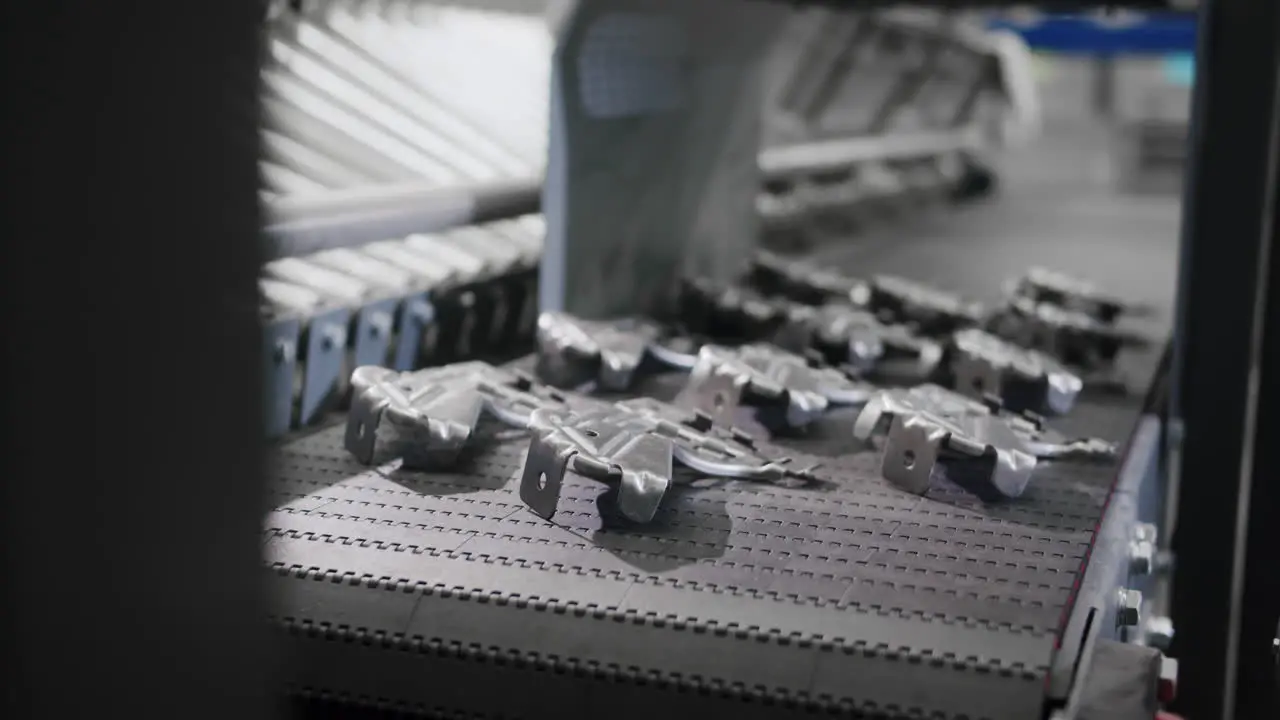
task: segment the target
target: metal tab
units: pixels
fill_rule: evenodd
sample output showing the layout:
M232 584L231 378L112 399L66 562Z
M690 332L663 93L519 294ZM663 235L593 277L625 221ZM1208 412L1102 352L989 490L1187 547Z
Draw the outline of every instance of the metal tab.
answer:
M263 278L258 281L265 302L276 312L295 315L303 319L300 359L302 363L302 385L298 405L297 425L307 425L335 406L340 394L342 366L351 312L345 308L331 306L323 296L309 288L282 281Z
M882 461L882 475L888 480L912 492L921 493L927 491L933 467L940 461L963 458L987 458L993 460L988 480L993 488L1006 497L1018 497L1024 491L1040 458L1113 459L1116 452L1115 445L1096 439L1069 440L1046 428L1036 416L1007 413L994 404L979 402L936 385L923 385L908 389L883 390L865 404L854 425L854 437L866 441L888 425L888 436Z
M705 334L718 339L738 341L762 340L772 336L790 322L789 312L794 308L793 304L765 297L753 289L720 283L709 278L686 278L681 284L679 300L680 320L690 331Z
M485 235L462 232L469 228L451 232L447 235L423 234L411 236L404 241L412 250L437 259L458 269L456 280L459 289L439 298L437 308L442 325L442 341L448 347L442 348L456 358L470 357L483 347L499 342L502 329L506 326L510 305L507 288L501 283L488 282L508 270L514 253L500 253L495 251Z
M519 270L512 275L510 283L517 288L518 300L512 300L520 307L509 326L509 330L517 337L528 337L534 333L539 310L539 294L538 271L544 248L545 227L541 223L541 216L526 216L518 219L490 223L487 227L512 242L520 253Z
M716 416L729 416L738 400L747 405L784 408L784 423L790 427L804 427L825 412L829 405L858 405L866 402L875 390L873 386L855 380L839 370L820 366L805 358L772 346L753 344L737 348L709 345L701 349L686 386L676 402ZM736 394L707 392L712 384L737 390ZM722 401L721 407L707 406L707 397L718 398Z
M944 335L980 323L983 311L980 304L968 301L955 294L896 276L878 275L851 294L857 304L865 306L885 322L909 325L922 334L928 336Z
M336 308L311 316L304 334L304 377L299 405L298 425L302 426L309 425L325 413L336 409L341 396L342 374L348 340L347 336L351 318L351 312L344 308Z
M665 363L676 359L678 367L691 367L694 358L677 358L672 350L651 355L649 350L659 339L662 331L656 325L636 319L622 319L610 322L588 321L560 312L544 312L539 316L536 335L537 375L545 382L558 387L579 387L592 382L607 390L620 391L630 388L647 359L652 358Z
M1067 365L1090 369L1108 368L1112 366L1122 348L1145 346L1147 339L1103 323L1083 312L1018 297L1011 299L988 319L988 330L1021 346L1037 350L1056 358Z
M750 277L752 284L764 293L782 295L796 301L813 305L820 305L835 301L849 302L855 289L860 286L860 281L831 269L806 260L791 258L766 250L758 250L752 258Z
M1024 298L1036 303L1045 303L1065 309L1084 313L1103 323L1112 323L1122 315L1131 312L1135 309L1124 301L1099 289L1095 284L1084 279L1039 267L1032 267L1021 277L1010 282L1008 286L1010 296Z
M264 392L264 424L267 437L279 437L289 430L293 415L295 374L297 370L298 348L303 323L296 317L267 315L263 323L263 339L264 357L263 370Z
M384 421L389 425L389 440L394 455L401 457L405 468L427 470L452 465L470 444L482 412L510 425L524 427L531 411L540 407L564 407L563 398L551 391L543 391L528 380L482 362L465 362L442 367L407 373L376 367L359 367L352 375L353 396L344 442L347 449L362 463L371 463L375 455Z
M844 304L829 304L816 309L807 320L811 334L810 345L821 351L831 360L846 363L862 372L872 371L883 359L910 358L916 361L922 374L930 373L937 365L942 355L942 347L937 342L919 335L906 325L883 322L872 313Z
M314 254L306 258L313 262L357 278L375 288L378 293L392 300L392 322L394 329L390 334L390 341L394 346L391 367L400 370L412 369L417 361L425 326L435 315L425 291L429 284L426 279L406 269L366 253L346 248L337 248ZM384 350L373 349L364 354L357 352L356 365L382 363L375 358L387 356ZM375 331L385 323L385 318L374 315L370 320L370 325Z
M980 399L988 395L999 396L1006 408L1016 411L1028 410L1039 413L1062 415L1070 411L1083 386L1082 380L1054 359L1040 352L1019 347L981 330L967 329L955 332L944 351L944 361L939 367L939 377L961 393Z
M788 458L766 458L728 431L712 427L695 428L696 419L684 415L684 423L675 419L681 412L654 400L640 399L576 412L565 409L539 409L532 412L529 423L532 435L522 476L520 494L523 501L538 515L550 519L555 513L565 473L571 471L578 475L618 486L618 508L624 517L641 523L652 521L672 481L674 461L711 476L749 480L768 481L789 477L811 478L812 468L793 467Z
M398 335L392 366L400 371L418 367L420 358L435 356L435 347L437 311L433 297L442 289L457 281L458 269L439 260L413 250L399 240L376 242L362 247L356 252L412 276L415 287L420 288L422 292L405 298L397 321Z
M373 284L345 271L335 269L314 259L290 257L273 261L264 265L264 272L270 277L310 288L329 298L332 304L341 304L353 311L354 321L348 331L347 343L350 350L353 365L385 365L389 359L396 305L395 298L380 297L387 295Z

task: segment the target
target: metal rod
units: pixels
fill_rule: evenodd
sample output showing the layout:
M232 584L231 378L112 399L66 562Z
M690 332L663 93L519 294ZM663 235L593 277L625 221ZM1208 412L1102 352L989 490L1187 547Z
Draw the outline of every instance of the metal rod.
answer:
M298 197L282 197L266 201L267 226L264 231L270 240L268 254L274 258L300 255L337 247L344 247L413 234L443 230L459 226L538 213L541 193L541 179L524 179L475 185L440 187L424 183L414 183L339 191Z
M887 137L872 136L814 142L766 149L760 156L760 166L765 178L770 180L845 169L860 163L890 160L905 160L962 151L980 149L982 135L973 127L956 131L895 135Z
M267 226L265 232L271 242L268 253L271 257L293 256L336 247L347 247L374 241L538 212L540 205L541 181L528 178L519 180L441 187L424 181L267 199L266 203ZM911 160L978 148L981 136L972 128L959 131L821 141L766 149L759 159L765 179L787 179L846 169L863 162Z

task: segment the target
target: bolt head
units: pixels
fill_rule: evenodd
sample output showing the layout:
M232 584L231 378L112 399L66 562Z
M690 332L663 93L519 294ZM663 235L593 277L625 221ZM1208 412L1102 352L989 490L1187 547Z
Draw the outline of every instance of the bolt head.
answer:
M1168 649L1174 637L1174 627L1170 618L1165 616L1152 616L1145 622L1145 641L1148 646L1163 650Z
M1135 541L1130 544L1129 554L1130 574L1136 576L1146 576L1152 572L1156 563L1156 551L1153 544L1148 541Z
M1155 525L1148 523L1139 523L1134 527L1133 538L1134 542L1146 542L1154 545L1158 537L1158 529Z
M1135 590L1122 589L1118 592L1116 617L1118 626L1126 628L1139 626L1142 603L1142 593Z

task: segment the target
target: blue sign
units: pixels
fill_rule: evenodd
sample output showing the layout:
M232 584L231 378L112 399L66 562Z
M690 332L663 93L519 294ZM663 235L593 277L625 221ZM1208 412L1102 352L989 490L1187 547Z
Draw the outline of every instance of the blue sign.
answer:
M1073 14L1040 14L1023 19L1004 16L992 19L988 24L989 28L1016 32L1035 50L1075 54L1103 55L1110 54L1149 54L1194 53L1196 41L1196 16L1192 14L1158 13L1110 17Z

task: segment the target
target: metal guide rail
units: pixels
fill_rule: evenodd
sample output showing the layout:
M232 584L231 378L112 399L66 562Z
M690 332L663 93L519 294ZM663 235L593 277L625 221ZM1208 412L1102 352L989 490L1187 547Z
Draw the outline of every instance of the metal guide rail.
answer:
M359 401L347 424L287 443L278 452L271 490L276 507L265 522L275 625L300 659L293 691L419 712L529 717L552 702L572 716L605 711L626 696L624 715L686 709L774 717L837 709L885 717L1030 718L1066 701L1076 663L1057 649L1120 465L1114 450L1082 460L1065 439L1090 435L1100 444L1127 443L1142 411L1142 399L1082 393L1059 420L1012 413L962 382L955 392L920 383L913 391L868 392L867 370L838 372L814 355L798 356L739 333L737 344L647 322L600 323L549 312L537 322L536 356L506 369L473 362L409 373L363 367L353 376ZM1017 501L984 493L981 461L942 462L904 481L883 467L903 453L865 430L887 417L925 419L950 429L951 449L987 457L998 466L1010 460L990 429L1002 422L1035 457L1033 479L1010 491L1006 471L985 480ZM883 285L896 320L948 348L934 359L946 365L955 351L1014 375L1066 371L1013 359L994 335L974 344L964 329L913 322L966 306L894 281ZM1016 292L1059 291L1053 302L1084 307L1101 295L1031 272ZM753 424L757 412L786 407L784 427ZM1132 625L1132 596L1109 611L1118 627ZM500 672L504 693L465 692ZM981 423L987 434L964 435L966 423ZM1125 572L1151 572L1133 561Z

